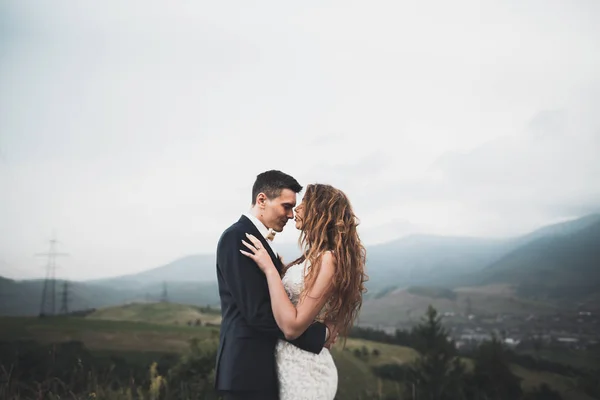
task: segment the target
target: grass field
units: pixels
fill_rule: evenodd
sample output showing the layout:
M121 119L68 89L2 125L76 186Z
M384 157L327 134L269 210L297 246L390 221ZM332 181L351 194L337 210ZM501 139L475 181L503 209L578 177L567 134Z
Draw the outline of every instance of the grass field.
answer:
M87 316L86 318L91 319L143 322L162 324L187 325L189 323L195 324L198 320L203 325L207 323L212 324L219 324L221 319L219 311L210 311L196 306L173 303L132 303L126 305L102 308Z
M6 317L0 319L1 326L0 335L0 340L33 340L43 343L52 343L68 341L81 341L91 350L147 351L166 352L182 352L188 348L189 341L193 338L218 338L218 328L206 327L168 325L139 322L100 320L78 318L60 317L41 319L26 317Z
M554 362L579 368L593 368L600 365L600 350L593 350L589 349L583 350L577 350L566 348L545 348L538 352L533 350L523 351L523 353L532 356L537 357Z
M522 383L522 387L525 391L530 390L539 385L544 383L553 389L561 393L564 398L570 400L593 400L595 399L583 393L577 391L574 387L574 381L567 377L553 373L541 371L532 371L522 367L513 365L511 369L513 373L523 379Z
M163 354L183 353L188 348L188 343L193 338L203 339L218 338L218 328L212 327L149 323L145 322L117 321L91 318L76 318L60 317L40 319L39 318L0 318L0 340L33 340L43 343L61 342L74 340L83 342L95 354L141 357L149 363L153 357L159 357ZM381 394L382 398L399 393L401 389L397 383L379 380L370 369L374 366L391 363L409 363L418 355L412 348L349 338L344 349L339 343L331 350L339 372L339 399L355 399L363 396ZM591 400L591 398L573 390L573 382L567 377L555 374L528 370L518 366L513 366L514 372L523 379L523 388L528 389L543 383L562 393L565 399L582 400ZM366 354L361 356L355 355L355 351Z
M415 359L418 354L411 348L349 338L346 343L346 347L342 348L341 344L334 346L332 352L338 371L339 386L338 393L340 398L352 398L353 394L362 392L366 393L379 394L384 398L388 395L399 395L401 388L397 383L379 379L373 373L371 368L378 365L393 363L407 363ZM361 352L366 349L367 356L358 357L354 354L355 350ZM377 350L378 355L374 355L374 350Z

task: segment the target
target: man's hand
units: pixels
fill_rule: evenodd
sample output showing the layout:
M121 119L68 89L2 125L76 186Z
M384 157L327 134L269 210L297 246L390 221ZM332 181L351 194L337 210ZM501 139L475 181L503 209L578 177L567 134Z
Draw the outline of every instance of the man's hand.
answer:
M328 330L329 334L326 341L324 345L325 348L330 349L336 342L338 338L339 334L339 333L336 327L331 323L325 323L326 326Z

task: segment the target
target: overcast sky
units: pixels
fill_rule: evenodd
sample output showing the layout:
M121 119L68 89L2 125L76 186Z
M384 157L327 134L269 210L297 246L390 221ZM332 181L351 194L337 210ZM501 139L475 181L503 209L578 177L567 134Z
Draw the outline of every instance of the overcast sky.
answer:
M361 220L361 233L367 245L387 241L414 232L449 235L508 236L524 233L539 226L599 211L600 194L600 2L594 0L398 1L206 2L104 1L91 2L3 0L0 4L0 275L19 278L42 276L45 259L33 255L46 250L54 230L68 258L61 259L57 276L82 279L141 271L192 253L213 252L220 233L249 207L252 180L265 169L278 168L293 175L303 184L318 182L335 184L349 195ZM291 223L277 240L294 242L298 234Z

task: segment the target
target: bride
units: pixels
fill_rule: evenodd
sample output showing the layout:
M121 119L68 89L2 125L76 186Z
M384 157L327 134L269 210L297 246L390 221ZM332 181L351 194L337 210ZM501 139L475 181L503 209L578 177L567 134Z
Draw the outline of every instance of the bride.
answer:
M249 242L243 241L250 251L239 250L255 261L267 278L273 313L277 324L288 340L296 339L316 320L332 324L339 335L346 338L361 306L366 277L364 273L365 261L365 250L357 233L357 220L347 196L341 191L329 185L314 184L308 185L302 203L295 208L295 226L302 232L299 241L303 252L302 256L285 267L281 277L268 253L253 235L247 234ZM304 351L284 340L279 340L275 351L279 386L280 400L321 399L334 399L337 389L338 377L337 370L329 350L325 347L318 355Z

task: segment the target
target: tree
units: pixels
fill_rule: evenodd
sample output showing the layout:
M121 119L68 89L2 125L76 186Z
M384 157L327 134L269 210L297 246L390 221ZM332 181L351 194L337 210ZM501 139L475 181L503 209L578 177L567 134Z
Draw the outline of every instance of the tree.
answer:
M523 394L520 384L521 379L512 373L508 359L507 353L501 341L500 342L494 334L491 341L484 342L478 348L475 353L474 360L474 369L469 387L471 393L469 397L476 399L483 398L487 400L520 399Z
M466 369L457 355L455 344L449 337L449 333L443 326L436 310L430 305L422 322L413 328L412 336L413 340L413 346L420 355L407 370L408 398L433 400L458 399L463 398L463 377Z

